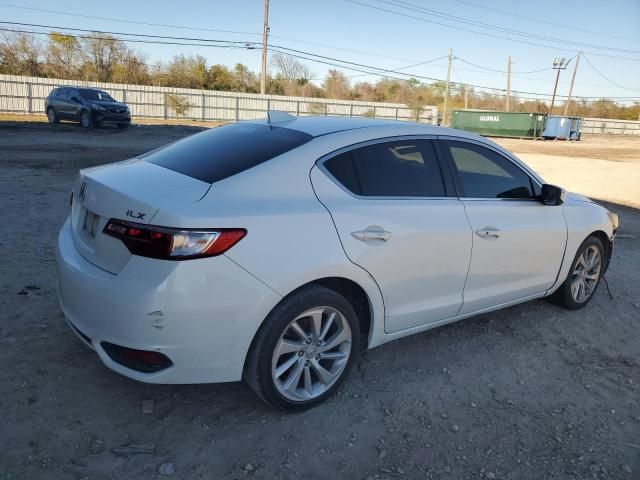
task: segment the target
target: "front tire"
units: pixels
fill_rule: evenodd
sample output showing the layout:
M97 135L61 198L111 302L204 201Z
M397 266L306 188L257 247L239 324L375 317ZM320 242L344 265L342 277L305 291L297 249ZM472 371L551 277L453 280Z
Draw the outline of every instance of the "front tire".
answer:
M593 297L599 284L606 266L605 250L602 241L595 236L589 236L580 246L569 271L567 278L559 288L550 298L553 302L570 310L576 310L585 307Z
M54 124L59 122L59 119L55 111L52 107L49 107L46 112L47 118L49 124Z
M87 129L91 128L93 124L92 119L90 112L85 110L80 115L79 119L80 123L83 128Z
M303 288L282 301L268 316L256 335L249 353L245 368L244 379L260 398L273 407L281 410L300 411L310 408L322 402L334 393L352 366L359 350L360 331L358 318L352 305L341 295L334 291L318 285L313 285Z

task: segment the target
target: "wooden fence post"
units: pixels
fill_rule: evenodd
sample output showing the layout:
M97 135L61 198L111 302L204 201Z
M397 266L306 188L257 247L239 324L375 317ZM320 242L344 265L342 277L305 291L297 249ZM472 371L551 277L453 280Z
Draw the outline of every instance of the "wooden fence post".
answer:
M26 82L27 95L28 99L27 104L27 110L29 114L33 112L33 106L32 101L33 103L32 92L32 85L30 82Z

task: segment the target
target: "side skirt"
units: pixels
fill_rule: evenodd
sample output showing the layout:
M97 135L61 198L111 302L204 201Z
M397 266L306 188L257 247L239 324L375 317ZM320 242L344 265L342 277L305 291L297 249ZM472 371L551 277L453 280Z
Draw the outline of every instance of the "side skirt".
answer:
M478 315L506 308L518 304L547 296L545 291L539 293L520 298L507 302L453 317L448 318L416 327L414 327L389 334L382 335L371 339L369 346L370 349L400 338L419 333L461 320Z

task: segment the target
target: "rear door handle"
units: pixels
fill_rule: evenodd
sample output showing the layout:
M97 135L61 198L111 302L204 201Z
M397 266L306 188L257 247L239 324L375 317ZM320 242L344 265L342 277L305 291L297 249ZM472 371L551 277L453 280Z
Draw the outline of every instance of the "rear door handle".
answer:
M487 226L483 228L475 231L476 235L477 235L482 238L489 239L496 239L500 237L501 231L495 227L491 226Z
M379 227L368 227L367 229L353 232L350 234L356 239L365 242L371 240L380 240L386 242L392 237L392 233L385 230Z

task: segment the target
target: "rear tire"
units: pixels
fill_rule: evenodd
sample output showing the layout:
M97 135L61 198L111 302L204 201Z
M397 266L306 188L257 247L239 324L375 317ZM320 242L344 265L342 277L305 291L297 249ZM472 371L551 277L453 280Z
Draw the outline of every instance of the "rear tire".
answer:
M59 119L55 111L52 107L49 107L46 112L47 117L49 125L50 124L54 124L59 122Z
M92 118L90 112L85 110L81 113L79 118L80 124L83 128L87 129L92 128L93 124Z
M573 261L567 277L563 283L549 298L550 301L571 310L576 310L585 307L593 297L599 285L606 265L605 250L601 240L595 236L589 236L580 246Z
M347 375L358 354L360 333L358 317L352 305L341 295L334 291L318 285L310 285L301 289L285 299L268 315L253 341L245 366L244 379L260 398L276 409L290 411L302 411L319 404L333 394Z

